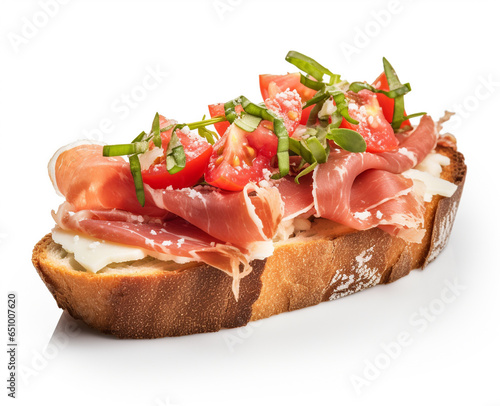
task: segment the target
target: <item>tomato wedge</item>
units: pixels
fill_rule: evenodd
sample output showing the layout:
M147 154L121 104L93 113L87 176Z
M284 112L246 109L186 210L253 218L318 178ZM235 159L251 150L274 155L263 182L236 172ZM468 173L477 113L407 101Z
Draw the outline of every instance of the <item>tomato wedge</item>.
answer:
M309 100L315 95L316 91L305 86L300 81L300 73L291 73L284 75L278 75L264 74L259 76L260 91L264 100L268 99L269 97L273 98L278 93L285 91L286 89L295 90L300 95L302 103L304 103ZM302 111L302 114L300 124L306 125L308 118L313 106L310 106Z
M346 96L348 103L350 116L360 123L357 125L352 124L343 119L340 127L354 130L360 133L366 141L367 147L366 152L382 152L395 149L398 145L398 141L390 124L385 117L382 109L377 100L376 94L368 90L363 90L358 93L348 92Z
M265 173L271 169L271 159L277 154L278 139L273 130L273 122L262 120L253 132L245 132L234 123L225 130L217 129L220 135L223 130L221 138L215 143L205 176L207 183L225 190L236 191L242 190L249 181L257 182L265 178ZM286 90L270 95L265 102L267 108L282 118L289 134L293 134L300 122L302 110L302 104L300 96L296 91ZM212 116L217 116L225 114L223 104L215 104L208 107ZM241 112L240 106L235 110Z
M277 142L277 138L272 132L261 125L253 133L247 133L234 124L232 124L224 135L215 143L205 175L205 181L212 185L228 191L241 191L249 181L257 182L263 179L265 170L271 170L270 161L271 157L276 154ZM273 152L272 147L273 142L270 140L276 140Z
M302 102L300 96L297 92L286 89L286 90L270 96L265 102L266 107L271 110L283 119L284 123L289 135L292 135L300 123L302 115Z
M224 103L219 103L217 104L213 104L208 106L210 115L213 119L213 117L221 116L225 116L225 114ZM223 136L230 124L228 121L223 121L225 122L215 123L214 126L217 132L220 136Z
M285 90L288 88L291 90L296 90L299 94L303 102L307 101L313 97L316 91L307 87L300 82L300 73L291 73L284 75L275 75L267 74L259 75L260 90L264 100L275 95L277 93ZM279 90L277 92L275 87L271 85L271 92L269 88L272 82L275 84Z
M186 157L186 165L184 169L172 175L167 171L165 159L165 152L171 137L171 130L161 133L162 141L163 155L156 158L149 168L142 170L142 177L144 182L155 189L163 189L170 186L176 189L190 187L196 184L205 172L212 152L212 146L203 138L192 132L186 133L178 129L176 133L184 149ZM166 127L171 123L163 117L160 117L160 128ZM154 150L154 145L151 141L150 150Z
M380 93L377 93L376 96L379 104L383 111L383 113L388 122L392 123L393 118L394 106L394 100ZM379 77L374 81L373 86L377 89L388 91L390 90L386 76L384 72L379 75ZM407 126L411 126L410 120L407 120L402 123L401 128ZM406 111L404 114L406 115Z

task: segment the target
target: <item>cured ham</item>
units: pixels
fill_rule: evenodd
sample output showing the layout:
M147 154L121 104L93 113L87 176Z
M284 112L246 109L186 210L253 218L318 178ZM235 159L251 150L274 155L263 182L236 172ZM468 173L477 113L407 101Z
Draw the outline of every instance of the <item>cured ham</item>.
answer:
M218 191L214 188L195 188L156 190L146 185L146 205L142 208L136 199L135 190L128 163L122 157L112 158L102 156L102 146L91 144L78 146L66 150L53 159L55 165L53 183L65 197L67 202L73 206L73 211L117 209L137 215L146 215L156 217L165 217L175 214L215 238L244 248L258 241L266 241L272 238L281 219L281 202L279 192L274 188L260 188L253 184L248 184L242 192L235 193Z
M75 231L96 238L131 246L140 247L148 251L150 255L165 260L173 260L179 263L196 262L203 262L213 266L223 271L233 278L233 291L237 299L239 290L239 280L245 276L251 271L250 263L251 253L254 258L259 256L221 241L206 233L184 220L179 218L163 221L158 218L145 217L120 210L86 210L74 211L75 207L65 201L53 215L56 224L63 229ZM267 251L264 256L272 254Z
M312 215L315 211L311 212L314 206L314 202L312 192L312 175L301 177L300 183L296 183L293 177L286 177L279 181L276 185L280 193L284 208L283 220L289 220L301 215L307 214Z
M135 189L128 162L123 157L103 157L103 145L88 143L72 145L62 148L54 155L49 164L49 175L56 190L65 197L67 202L73 205L75 210L90 209L119 209L142 215L161 216L168 214L165 210L156 207L151 201L147 200L144 208L140 205L136 197Z
M351 153L338 149L332 149L328 162L315 168L313 179L313 194L316 216L329 219L359 230L367 229L381 225L387 225L395 227L386 227L387 231L401 229L419 228L423 221L423 200L412 191L412 182L398 174L417 165L434 148L437 138L434 122L430 117L424 116L416 130L403 139L397 150L378 154L366 153ZM407 233L408 238L418 241L422 236L417 234L412 237Z
M262 259L272 254L273 249L271 240L275 233L282 216L282 203L277 188L261 188L253 184L247 184L242 192L223 192L210 187L155 190L145 185L146 206L142 208L137 201L133 182L128 164L121 158L102 157L102 145L79 145L56 154L49 166L54 166L50 172L55 187L66 197L66 201L53 216L60 228L79 232L97 238L132 246L141 247L149 251L153 256L182 263L194 261L203 262L222 270L233 278L233 292L238 296L239 280L251 271L250 261L257 258Z
M272 239L282 216L280 194L276 188L262 188L250 183L240 192L226 192L210 187L199 187L174 190L154 190L147 187L147 192L158 207L164 209L181 217L210 235L223 241L232 243L240 247L246 247L256 241L264 241Z

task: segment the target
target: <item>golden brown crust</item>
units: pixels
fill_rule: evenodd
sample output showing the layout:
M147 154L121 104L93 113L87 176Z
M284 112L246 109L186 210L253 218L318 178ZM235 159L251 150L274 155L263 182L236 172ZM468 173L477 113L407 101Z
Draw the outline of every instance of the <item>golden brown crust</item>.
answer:
M466 168L462 154L449 147L437 146L438 152L451 158L452 164L445 168L441 176L459 186L451 198L434 197L426 206L425 221L426 234L421 244L409 243L376 229L300 241L292 239L277 246L273 255L265 261L253 261L254 271L241 281L240 298L237 303L232 294L230 277L206 264L175 271L163 271L129 274L95 274L73 270L51 254L56 245L48 234L36 246L33 253L33 262L40 276L55 298L59 306L96 329L124 338L150 338L190 334L242 326L248 322L342 297L381 283L390 283L408 274L412 269L424 267L436 257L448 241L465 180Z
M167 336L175 336L213 331L245 325L250 317L252 304L257 299L261 284L260 277L264 265L264 261L254 261L252 274L242 280L240 287L240 298L236 303L231 287L231 279L218 270L207 265L201 265L179 271L164 271L128 274L96 274L72 270L58 259L53 253L57 246L48 233L36 246L33 253L34 266L61 308L67 310L74 318L81 319L89 325L103 332L112 334L124 338L153 338Z

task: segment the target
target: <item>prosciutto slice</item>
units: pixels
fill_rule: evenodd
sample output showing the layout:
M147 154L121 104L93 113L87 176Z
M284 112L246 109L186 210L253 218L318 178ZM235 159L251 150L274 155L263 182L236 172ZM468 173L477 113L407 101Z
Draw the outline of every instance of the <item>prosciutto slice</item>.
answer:
M245 247L257 241L264 241L272 239L282 216L280 194L276 188L262 188L250 183L240 192L225 192L209 187L200 187L175 190L155 190L147 188L146 193L151 196L157 206L181 217L210 235L222 241L229 242L241 247Z
M102 145L89 144L69 148L53 157L51 164L54 169L50 171L53 184L73 207L73 211L90 210L121 210L137 215L145 215L155 217L179 216L216 239L246 248L255 242L270 240L273 236L281 219L281 202L279 192L274 188L260 188L253 184L248 184L241 193L219 192L213 188L196 188L155 190L145 185L146 205L142 208L137 200L133 181L128 163L122 158L102 157Z
M233 291L237 299L239 290L239 280L251 272L250 257L256 258L256 254L245 251L217 239L180 218L176 218L165 221L159 218L146 217L119 210L86 210L74 211L75 207L65 201L53 215L58 226L64 229L79 232L95 238L143 248L152 256L165 260L174 260L179 263L196 262L203 262L218 268L233 278ZM268 256L271 252L267 252L262 256Z
M329 219L359 230L366 229L386 224L386 230L399 235L399 229L416 229L423 223L423 200L412 191L412 182L402 177L400 173L415 166L434 148L437 138L434 121L429 117L424 116L416 130L402 140L398 150L379 154L365 153L351 153L338 149L333 149L327 163L318 166L313 173L313 194L316 216ZM421 234L401 233L409 240L417 241L421 239Z
M163 216L168 213L163 209L156 207L149 198L143 208L136 198L135 188L128 161L120 157L103 157L103 146L96 144L79 144L63 147L54 155L49 164L49 175L56 190L65 197L67 202L74 206L74 210L91 209L119 209L138 214L154 216Z
M252 270L249 264L252 259L262 259L272 254L272 240L282 216L282 205L280 195L276 187L262 188L250 183L240 192L222 192L210 187L203 187L175 190L155 190L145 185L146 204L142 208L137 201L134 184L128 163L124 159L102 157L102 145L86 144L63 149L56 154L49 165L49 171L54 186L67 200L53 217L61 228L83 233L96 238L144 248L155 256L180 262L201 261L220 269L233 277L233 290L237 298L239 287L239 280Z
M295 182L293 177L286 177L279 181L276 185L280 193L284 208L283 220L289 220L301 215L310 215L315 213L313 209L314 205L313 194L312 175L308 175L301 178L299 185Z

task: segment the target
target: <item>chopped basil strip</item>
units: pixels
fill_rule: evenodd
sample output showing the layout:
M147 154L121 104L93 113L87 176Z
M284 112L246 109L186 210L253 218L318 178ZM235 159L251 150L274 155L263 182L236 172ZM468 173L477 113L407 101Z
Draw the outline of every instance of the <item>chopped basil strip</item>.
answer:
M404 120L404 97L405 96L401 95L394 98L394 107L392 125L393 129L398 130L401 126L401 125ZM392 65L388 62L386 58L383 58L384 71L388 82L389 88L391 91L400 88L402 85Z
M318 164L318 162L314 162L314 163L310 165L300 172L295 178L295 182L298 184L300 183L299 181L300 177L301 177L311 172L315 169Z
M323 89L317 92L315 96L308 101L303 105L303 109L317 103L324 102L327 98L332 97L335 102L338 112L350 123L356 125L360 123L351 117L350 116L348 110L348 105L344 93L340 90L339 90L334 86L328 86Z
M405 121L415 117L422 116L428 114L425 112L418 112L420 113L416 113L406 116L403 117L403 121Z
M289 148L289 135L283 122L281 119L276 118L274 121L274 131L278 138L278 143L277 152L279 173L279 177L283 177L289 174L289 156L288 152Z
M232 124L237 117L237 114L235 110L236 106L240 104L242 102L238 99L234 99L229 101L224 104L225 116L228 121Z
M262 119L267 120L272 122L276 119L280 120L273 112L269 110L265 106L258 105L249 101L246 97L242 96L240 98L242 102L242 107L246 113L252 114L252 115L261 117Z
M360 91L365 89L375 93L380 93L392 99L396 98L398 96L403 96L411 91L411 87L409 83L407 83L396 89L388 91L381 90L374 87L364 82L354 82L349 85L349 90L357 93Z
M334 100L337 107L337 111L350 123L356 125L360 124L359 123L358 121L350 117L348 110L348 104L347 104L345 96L343 92L338 92L332 94Z
M304 84L305 86L314 90L320 90L323 88L324 84L323 82L317 81L310 79L306 76L301 73L300 76L300 83Z
M128 144L105 145L103 148L103 156L109 157L114 156L118 156L136 154L143 153L148 150L148 141L142 141L140 142L136 142Z
M330 78L329 84L333 84L339 81L340 75L333 74L332 72L317 62L313 59L305 55L295 51L289 51L285 59L289 62L294 65L298 68L311 76L318 81L322 81L325 74L331 77Z
M214 132L209 130L204 127L198 127L197 129L199 135L207 140L207 142L214 146L215 143L217 138L217 134Z
M301 156L306 162L310 164L314 163L314 158L311 152L308 148L306 142L302 140L300 141L297 140L293 138L289 138L289 149L297 155Z
M310 113L306 124L307 127L314 127L316 124L316 122L319 117L319 113L321 110L326 100L326 99L315 104Z
M315 95L302 106L304 110L305 109L310 106L317 103L321 102L325 100L330 96L325 90L326 89L322 89L315 94Z
M158 115L158 111L155 115L152 126L152 128L151 132L153 136L153 142L156 147L161 148L162 144L162 142L160 132L159 113Z
M174 174L180 171L185 167L186 163L186 159L184 149L176 133L176 130L185 126L184 124L177 124L174 128L170 139L166 153L166 164L167 170L170 174Z
M145 203L145 197L143 181L141 171L141 167L139 159L137 153L129 157L130 168L134 182L136 193L137 198L140 204L144 207Z
M176 124L171 124L168 126L160 129L160 133L162 133L170 130L175 127Z
M357 132L353 130L342 128L333 128L328 131L326 138L332 140L340 147L345 150L351 152L366 152L366 143L363 137Z
M234 123L236 125L243 130L250 133L256 130L258 126L262 120L262 118L246 113L248 114L244 114L240 117L235 120Z
M145 136L148 135L143 131L131 142L133 143L143 141Z
M327 155L327 151L326 150L318 139L319 138L313 137L309 137L306 141L307 145L313 156L315 160L319 163L324 163L326 162L328 157Z
M208 130L205 126L197 126L199 122L194 122L196 123L191 123L191 125L195 124L194 128L188 127L191 129L197 129L199 135L207 140L211 145L215 144L216 140L218 140L218 136L216 132ZM205 120L206 115L204 115L201 121L201 123L208 121L210 120ZM187 125L190 126L190 124Z
M221 122L228 121L226 117L224 116L217 116L206 120L204 119L200 121L185 124L192 130L196 129L217 123Z

